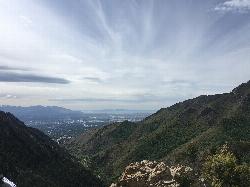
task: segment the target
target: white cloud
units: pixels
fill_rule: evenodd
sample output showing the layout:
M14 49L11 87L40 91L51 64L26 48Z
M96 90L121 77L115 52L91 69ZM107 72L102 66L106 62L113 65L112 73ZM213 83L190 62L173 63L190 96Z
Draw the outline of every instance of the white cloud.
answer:
M18 97L16 95L6 94L0 94L0 99L15 99Z
M245 12L250 11L250 0L228 0L223 3L216 6L215 9L217 11L232 11Z
M27 25L27 26L32 24L32 19L26 16L22 15L19 16L19 17L23 23L23 24Z
M237 20L239 27L231 23L231 19L226 20L226 16L222 19L216 14L208 16L206 11L209 7L205 5L208 1L197 4L187 4L183 6L177 1L170 2L166 1L152 1L148 4L137 1L125 1L121 3L117 1L98 1L86 0L79 4L75 1L62 1L60 5L53 1L12 0L6 1L0 0L0 70L10 71L19 75L13 82L0 82L0 91L13 95L22 96L15 99L4 94L0 99L1 103L17 105L47 104L54 105L53 99L60 97L68 99L85 98L112 98L102 105L97 102L86 103L84 99L72 103L68 102L61 104L67 107L80 109L93 108L117 108L121 106L125 108L159 108L175 102L180 98L187 98L206 93L214 93L228 90L213 90L213 85L218 84L218 89L222 84L227 85L236 80L237 83L245 80L249 75L247 62L249 50L241 49L250 45L249 27L243 27L246 21ZM49 84L38 82L21 83L16 81L20 79L19 73L25 74L40 75L44 77L57 77L68 80L71 84ZM242 9L249 10L249 1L224 0L216 9ZM113 98L123 101L127 100L132 101L138 98L144 98L145 102L130 104L116 102L112 103ZM236 62L239 63L232 74L228 66ZM236 49L241 50L240 55L227 53ZM170 103L164 98L173 98Z

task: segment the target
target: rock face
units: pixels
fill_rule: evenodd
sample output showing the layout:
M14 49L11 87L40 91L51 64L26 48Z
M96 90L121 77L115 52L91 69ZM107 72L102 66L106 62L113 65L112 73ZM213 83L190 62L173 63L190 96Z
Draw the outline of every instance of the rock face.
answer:
M179 165L170 167L165 164L166 163L153 161L143 160L144 161L132 163L128 166L125 169L125 170L122 174L117 183L113 183L110 187L150 187L148 186L157 187L175 187L180 186L180 178L183 176L187 176L192 173L192 168L184 166Z

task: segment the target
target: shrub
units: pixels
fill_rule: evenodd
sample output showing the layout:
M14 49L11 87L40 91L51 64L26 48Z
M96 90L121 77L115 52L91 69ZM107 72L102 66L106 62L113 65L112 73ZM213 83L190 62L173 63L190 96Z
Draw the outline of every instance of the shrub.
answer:
M217 154L213 155L214 156L209 156L204 164L202 172L203 176L205 179L211 186L216 187L249 187L250 185L250 169L249 165L245 164L239 165L237 164L237 160L234 154L230 152L227 145L224 145Z

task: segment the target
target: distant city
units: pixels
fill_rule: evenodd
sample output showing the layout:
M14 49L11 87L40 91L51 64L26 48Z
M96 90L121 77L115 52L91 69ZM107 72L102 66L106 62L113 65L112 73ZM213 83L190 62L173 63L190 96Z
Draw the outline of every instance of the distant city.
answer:
M110 124L116 122L121 122L127 120L133 122L137 122L142 120L146 117L150 115L154 111L140 110L112 109L98 110L93 110L75 111L55 106L37 106L25 107L15 106L1 105L0 110L12 113L24 122L27 126L36 128L42 131L49 136L55 141L59 144L63 144L67 142L71 139L77 136L90 129L99 127Z

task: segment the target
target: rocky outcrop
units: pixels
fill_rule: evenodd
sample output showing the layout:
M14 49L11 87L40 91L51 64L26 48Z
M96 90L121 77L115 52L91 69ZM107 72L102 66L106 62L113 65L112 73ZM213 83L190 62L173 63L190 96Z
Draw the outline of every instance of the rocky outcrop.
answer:
M113 183L110 187L150 187L150 186L155 187L175 187L180 186L180 182L181 184L184 180L183 181L184 178L186 182L191 179L190 176L192 176L193 172L192 168L185 166L179 165L170 167L165 164L166 163L153 161L144 160L140 162L131 163L130 165L126 167L124 172L122 174L117 183Z

